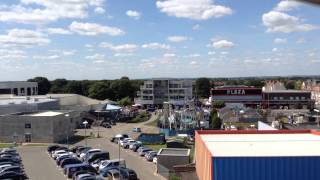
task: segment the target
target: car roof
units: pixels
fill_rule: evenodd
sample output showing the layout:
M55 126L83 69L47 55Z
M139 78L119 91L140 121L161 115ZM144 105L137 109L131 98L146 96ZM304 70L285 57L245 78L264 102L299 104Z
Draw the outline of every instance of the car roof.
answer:
M85 165L89 165L85 163L80 163L78 164L70 164L65 166L65 168L76 167L84 166Z

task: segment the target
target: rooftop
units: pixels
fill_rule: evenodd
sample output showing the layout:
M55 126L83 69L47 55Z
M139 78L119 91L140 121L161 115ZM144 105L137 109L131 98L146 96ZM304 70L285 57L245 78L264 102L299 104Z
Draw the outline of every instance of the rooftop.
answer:
M58 101L54 99L44 98L36 98L32 97L28 99L25 97L13 97L9 98L7 97L3 97L5 98L0 98L0 105L5 105L22 104L33 104L47 102Z
M41 112L32 114L28 114L25 116L55 116L60 115L65 113L53 111L47 111L45 112Z
M276 131L270 130L268 131L233 131L235 132L225 131L208 131L204 133L197 131L201 139L205 144L208 149L213 157L258 157L295 156L320 156L320 133L312 131L305 130L301 131Z
M291 90L270 90L272 91L268 90L263 91L263 92L268 93L310 93L310 91L297 90L293 90L289 89Z
M190 150L189 149L173 148L163 148L159 151L158 155L167 155L178 156L176 155L181 156L189 156L190 152Z

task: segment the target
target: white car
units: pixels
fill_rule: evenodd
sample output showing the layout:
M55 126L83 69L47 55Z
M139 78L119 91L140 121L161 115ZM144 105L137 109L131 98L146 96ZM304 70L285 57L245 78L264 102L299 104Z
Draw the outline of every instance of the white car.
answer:
M108 167L114 166L119 167L117 166L126 167L126 163L124 159L120 159L120 162L119 159L112 159L114 160L110 160L104 161L104 162L100 164L99 168L99 172L100 171L105 168Z
M86 155L86 154L91 153L89 154L96 152L101 152L101 149L90 149L90 150L84 153L81 153L80 155L80 159L83 160Z
M59 150L57 151L53 151L55 152L51 154L51 157L55 159L56 159L59 154L63 154L68 152L64 150Z
M120 140L120 146L123 147L124 142L126 142L130 140L134 140L130 138L125 138L122 140Z
M153 163L156 164L157 164L157 157L154 157L153 159Z
M130 143L129 148L130 149L132 150L134 145L137 144L142 144L142 142L141 141L137 141L133 143Z
M96 169L98 169L100 165L106 161L108 160L102 160L96 163L91 163L91 166L95 168Z
M7 167L11 167L13 165L11 164L4 164L0 166L0 172L3 168L4 169Z

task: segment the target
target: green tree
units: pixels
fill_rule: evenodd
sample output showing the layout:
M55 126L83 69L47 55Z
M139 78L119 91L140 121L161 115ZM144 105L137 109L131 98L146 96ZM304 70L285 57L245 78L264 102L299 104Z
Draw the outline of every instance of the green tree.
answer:
M126 96L128 97L125 97L118 101L118 104L121 106L127 106L132 105L132 101L130 97Z
M96 82L90 86L89 91L89 97L92 98L102 100L108 99L112 100L116 100L114 99L115 95L115 92L110 87L110 83L106 81L98 81Z
M294 89L299 90L301 90L302 82L303 81L297 80L299 81L295 81Z
M65 88L67 93L69 93L83 95L83 90L81 81L69 81Z
M49 81L46 77L36 77L32 79L27 80L30 82L37 82L38 84L38 94L40 95L44 95L48 93L51 87L51 83Z
M52 81L51 82L51 87L50 92L53 93L65 93L65 87L68 83L69 82L65 79L56 79Z
M219 109L225 107L225 102L220 100L217 100L212 102L212 107L215 108Z
M208 98L210 94L210 90L211 86L210 81L208 78L199 78L196 80L195 87L196 95L201 98Z
M260 80L248 80L243 84L247 86L252 86L256 87L261 88L265 85L265 82Z
M111 89L115 92L116 92L115 96L115 100L119 100L125 97L129 97L133 98L135 95L135 90L130 81L128 77L122 77L121 79L112 81L111 85Z
M287 90L288 89L295 89L295 81L293 80L287 80L289 81L285 81L284 84Z
M213 109L210 114L211 118L211 127L214 129L221 129L222 121L218 116L217 111L214 109Z

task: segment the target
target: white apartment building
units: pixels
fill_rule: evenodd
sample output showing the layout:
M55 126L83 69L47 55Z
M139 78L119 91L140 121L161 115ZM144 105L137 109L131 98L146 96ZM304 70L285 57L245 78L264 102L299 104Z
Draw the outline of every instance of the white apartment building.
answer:
M155 79L145 80L144 83L140 88L140 91L137 92L137 97L135 100L135 104L139 104L145 107L150 106L162 106L163 102L167 102L170 104L178 106L182 106L186 104L188 101L192 99L192 86L193 82L192 80L180 79L153 78Z

